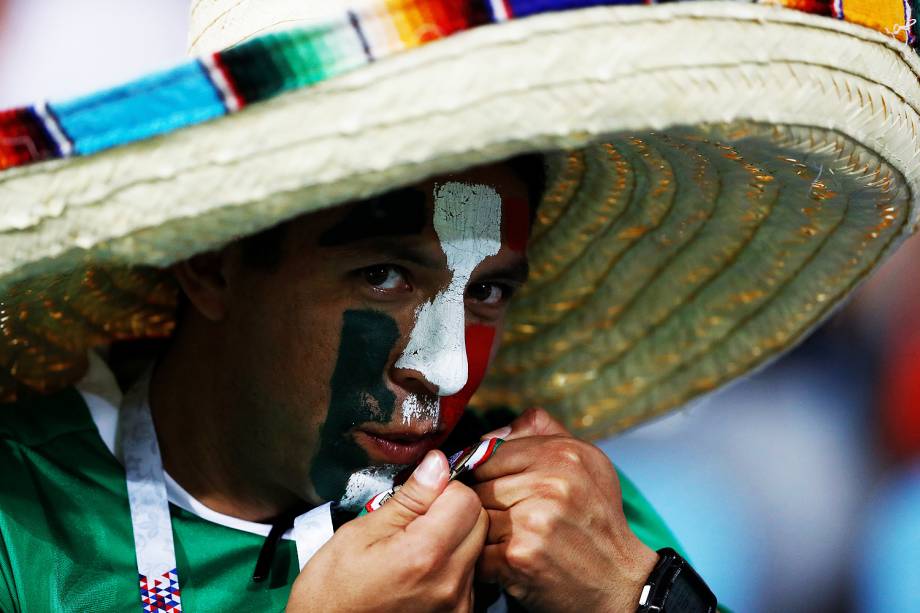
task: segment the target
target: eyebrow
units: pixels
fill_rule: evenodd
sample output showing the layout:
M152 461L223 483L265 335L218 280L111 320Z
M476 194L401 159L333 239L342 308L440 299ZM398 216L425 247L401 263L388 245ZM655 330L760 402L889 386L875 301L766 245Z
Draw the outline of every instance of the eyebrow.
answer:
M346 252L360 253L366 251L376 252L381 259L395 260L394 263L403 262L411 263L427 269L438 271L446 269L446 263L441 254L433 254L422 246L418 246L412 243L418 241L406 241L393 236L382 236L364 240L362 245L346 248Z
M426 208L426 194L419 190L409 188L394 191L356 203L341 220L321 234L318 245L325 247L333 247L380 237L418 235L424 230L427 221Z

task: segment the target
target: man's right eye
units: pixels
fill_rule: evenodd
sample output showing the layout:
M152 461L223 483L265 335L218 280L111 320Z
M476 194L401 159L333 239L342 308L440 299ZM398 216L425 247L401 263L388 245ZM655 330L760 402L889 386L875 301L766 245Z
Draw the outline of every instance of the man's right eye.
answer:
M365 281L376 289L384 291L392 291L411 290L405 271L400 267L393 265L375 265L364 269L361 271Z

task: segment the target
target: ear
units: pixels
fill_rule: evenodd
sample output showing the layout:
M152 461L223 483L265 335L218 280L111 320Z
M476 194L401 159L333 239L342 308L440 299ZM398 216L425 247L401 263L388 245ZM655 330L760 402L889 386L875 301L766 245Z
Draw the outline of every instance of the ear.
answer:
M223 250L201 254L175 264L172 269L176 279L192 306L205 318L214 322L220 321L225 317L229 302L229 287L227 274L228 250Z

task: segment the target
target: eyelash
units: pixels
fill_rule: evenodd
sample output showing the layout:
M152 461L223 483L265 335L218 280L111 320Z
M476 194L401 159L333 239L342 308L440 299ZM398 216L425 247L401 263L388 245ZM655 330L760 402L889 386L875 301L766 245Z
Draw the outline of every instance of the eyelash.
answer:
M478 303L491 307L503 304L508 301L514 292L514 288L508 284L496 282L481 282L470 285L467 289L467 295L469 296L475 288L490 287L488 288L496 289L500 292L500 296L493 302L486 302L487 299L477 300ZM489 298L492 297L490 292Z
M409 291L413 289L408 279L409 275L407 270L400 266L392 264L380 264L364 268L359 271L366 282L379 292ZM481 288L488 287L496 289L500 292L500 296L492 302L487 302L488 298L492 298L491 292L487 299L476 300L477 303L491 307L507 302L513 294L516 288L510 284L490 281L474 283L467 288L468 298L475 288ZM390 277L394 273L399 276L403 287L394 286L398 282ZM389 281L391 287L382 287Z
M388 264L381 264L368 267L359 271L367 283L379 291L411 291L412 288L408 281L408 274L406 270L399 266ZM379 287L390 279L390 273L394 272L400 276L405 288L389 287ZM374 277L380 273L385 273L386 276L381 280L375 282ZM389 282L394 283L394 281Z

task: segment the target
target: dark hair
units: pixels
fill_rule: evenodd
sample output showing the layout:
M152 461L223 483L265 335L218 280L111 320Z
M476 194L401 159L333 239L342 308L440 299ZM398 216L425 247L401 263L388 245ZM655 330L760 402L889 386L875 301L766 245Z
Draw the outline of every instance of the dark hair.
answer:
M241 247L243 263L254 268L273 270L280 264L283 254L282 246L288 222L283 222L275 226L241 239ZM530 204L531 224L534 220L537 208L546 189L547 173L543 154L531 153L509 158L503 162L519 180L525 184Z

